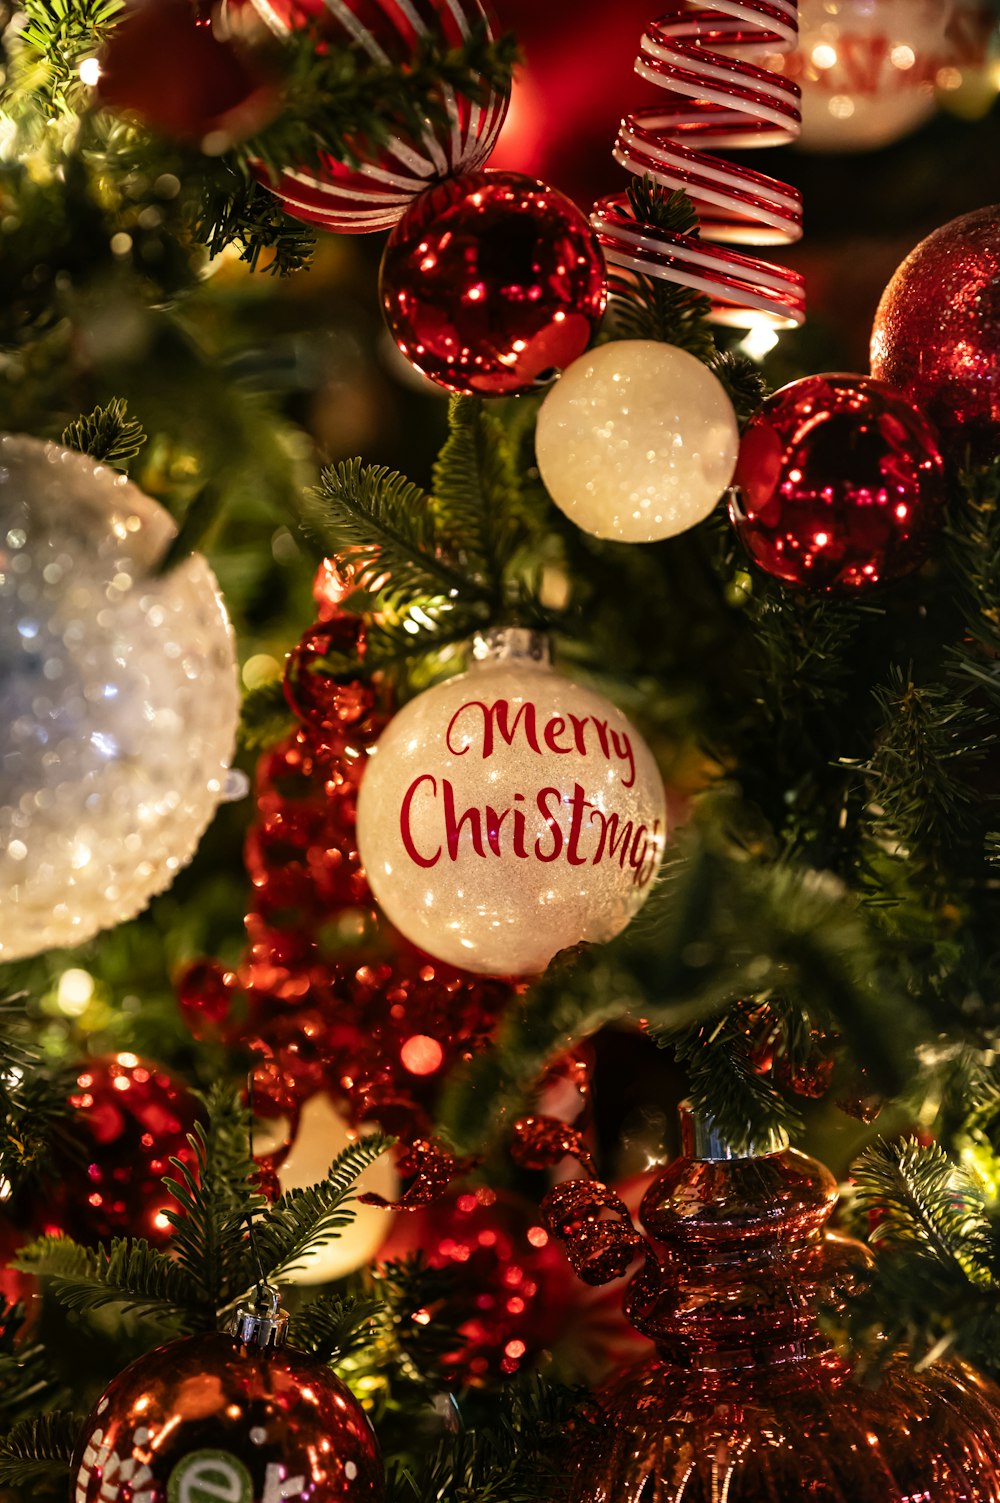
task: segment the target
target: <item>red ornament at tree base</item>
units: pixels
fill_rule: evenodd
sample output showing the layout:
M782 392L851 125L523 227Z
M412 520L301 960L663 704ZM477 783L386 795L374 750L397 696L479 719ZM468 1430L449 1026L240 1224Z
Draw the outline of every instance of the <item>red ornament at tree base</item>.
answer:
M385 247L380 281L383 309L393 339L417 370L452 392L495 396L525 393L574 361L586 350L602 317L606 299L603 259L586 217L571 201L542 183L515 173L483 172L452 179L423 194L398 224Z
M881 299L872 333L871 356L872 372L932 419L944 439L947 457L958 467L970 460L987 464L1000 454L1000 205L991 206L951 221L920 243L896 270Z
M792 383L771 396L743 433L729 509L738 536L757 567L784 583L816 591L849 593L898 579L921 565L942 515L945 497L943 464L932 428L908 401L882 383L866 376L816 375Z

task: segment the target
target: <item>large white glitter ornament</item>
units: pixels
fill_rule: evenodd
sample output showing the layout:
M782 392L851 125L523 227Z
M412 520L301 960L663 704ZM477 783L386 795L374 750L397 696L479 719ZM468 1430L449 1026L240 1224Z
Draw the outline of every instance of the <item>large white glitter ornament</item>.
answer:
M394 1212L361 1203L357 1196L373 1192L392 1202L400 1194L400 1182L391 1155L384 1154L359 1175L350 1205L352 1219L336 1236L299 1259L288 1281L303 1285L314 1285L338 1279L371 1263L392 1230ZM335 1157L359 1137L327 1094L319 1093L307 1100L302 1108L292 1146L277 1170L281 1192L310 1187L325 1178Z
M739 430L733 406L723 386L701 361L675 347L651 340L614 341L590 351L567 369L542 403L536 427L536 457L543 481L556 505L581 529L597 537L635 543L656 541L684 532L708 517L731 481L739 448Z
M154 571L176 529L167 512L114 470L60 446L21 436L0 435L0 962L28 956L52 947L75 944L139 912L190 858L221 797L234 740L239 708L232 635L213 575L203 557L195 554L159 578Z
M484 975L521 976L540 973L559 950L583 941L605 942L619 933L643 904L663 855L667 833L664 785L650 751L623 714L604 698L551 670L545 637L520 629L498 629L475 638L471 670L418 696L394 717L377 744L361 783L357 821L359 851L373 892L387 916L410 941L437 959Z

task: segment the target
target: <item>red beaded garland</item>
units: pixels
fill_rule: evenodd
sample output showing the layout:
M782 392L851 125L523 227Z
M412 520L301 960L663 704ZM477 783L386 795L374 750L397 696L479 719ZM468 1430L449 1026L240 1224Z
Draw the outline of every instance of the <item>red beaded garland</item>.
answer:
M784 583L819 591L850 592L897 579L920 565L941 515L945 495L943 463L932 428L907 400L872 378L849 375L821 375L798 380L772 395L744 432L729 509L736 531L755 564Z
M512 1193L481 1187L452 1190L442 1200L417 1212L400 1218L381 1256L388 1260L418 1249L431 1267L449 1273L447 1292L439 1309L417 1312L416 1320L429 1324L437 1314L449 1329L457 1329L461 1343L442 1360L455 1383L477 1383L511 1376L529 1366L563 1332L573 1292L566 1259L542 1224L536 1208Z
M497 396L524 393L577 359L586 350L603 314L606 298L603 259L585 216L565 196L535 180L514 173L488 172L466 175L427 191L410 209L390 236L381 265L381 298L388 326L401 351L417 369L450 391Z
M903 261L886 288L876 315L872 338L872 371L931 418L942 436L947 457L961 465L969 452L974 461L988 462L1000 454L1000 204L958 218L932 233Z

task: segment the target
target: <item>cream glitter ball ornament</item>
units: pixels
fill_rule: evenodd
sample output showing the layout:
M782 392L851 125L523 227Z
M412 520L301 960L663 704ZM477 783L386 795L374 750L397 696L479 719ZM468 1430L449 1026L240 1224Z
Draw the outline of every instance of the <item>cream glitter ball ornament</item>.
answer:
M167 513L114 470L76 452L21 436L0 436L0 962L27 956L55 946L75 944L139 912L190 858L222 795L239 712L232 633L212 573L200 554L186 559L161 578L154 571L176 529Z
M536 456L542 479L556 505L583 530L597 537L635 543L657 541L686 531L709 516L732 479L740 444L736 415L724 387L702 362L678 348L650 340L613 341L587 353L567 369L542 403L536 427Z
M420 695L395 715L376 746L361 783L357 822L359 850L372 890L388 918L414 944L441 961L489 976L525 976L540 973L559 950L583 941L606 942L622 930L644 902L663 855L667 833L664 787L652 754L621 712L598 694L572 683L551 669L545 637L521 629L497 629L475 638L471 670Z

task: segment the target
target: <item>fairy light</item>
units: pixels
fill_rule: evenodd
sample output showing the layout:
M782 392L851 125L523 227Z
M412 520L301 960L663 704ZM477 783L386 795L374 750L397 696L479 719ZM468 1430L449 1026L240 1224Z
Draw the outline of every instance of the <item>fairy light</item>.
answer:
M60 1012L69 1017L80 1017L87 1009L94 994L95 984L93 976L83 968L70 968L60 975L56 993L56 1001Z
M101 76L101 66L97 57L87 57L80 62L78 70L81 81L88 87L96 86Z

